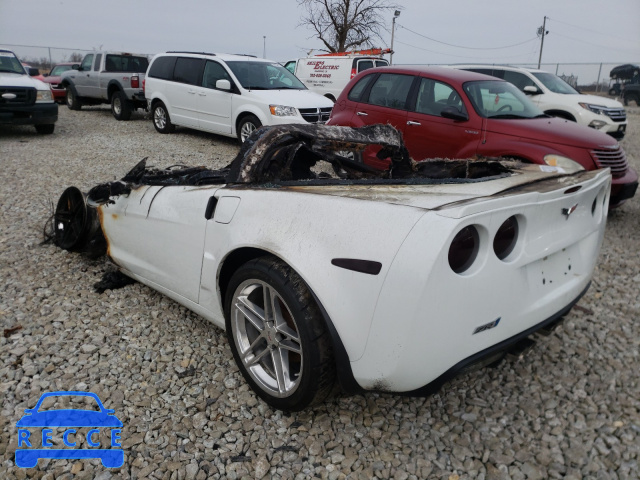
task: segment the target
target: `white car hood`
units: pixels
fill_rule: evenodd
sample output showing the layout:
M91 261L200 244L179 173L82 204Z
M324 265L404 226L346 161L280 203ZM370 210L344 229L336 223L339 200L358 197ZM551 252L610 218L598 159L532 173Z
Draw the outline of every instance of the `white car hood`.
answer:
M571 95L562 95L574 99L576 103L585 103L602 106L610 108L614 108L623 109L623 105L619 102L615 100L600 96L583 94L575 94Z
M297 108L322 108L333 107L333 102L323 96L308 90L249 90L243 91L243 95L249 95L259 100L263 103L269 105L276 105L289 106Z
M7 87L18 87L35 88L39 90L48 90L50 87L42 81L35 79L25 74L7 73L0 73L0 86Z

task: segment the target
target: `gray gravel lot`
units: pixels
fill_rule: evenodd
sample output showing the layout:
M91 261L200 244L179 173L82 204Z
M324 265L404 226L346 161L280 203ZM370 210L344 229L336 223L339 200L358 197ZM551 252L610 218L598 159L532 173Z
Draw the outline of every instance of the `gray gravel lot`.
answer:
M172 135L160 135L140 112L128 122L116 122L106 107L91 107L75 113L62 106L54 135L38 136L32 126L0 129L0 323L4 329L20 325L22 329L6 338L0 335L0 478L152 478L161 479L252 478L426 478L449 479L640 478L640 298L638 292L640 285L640 200L638 196L610 214L604 245L591 289L553 335L541 338L525 358L457 377L431 398L414 398L377 394L337 398L308 411L289 415L269 408L251 392L233 362L224 334L190 311L139 283L99 295L92 288L107 266L104 260L93 261L41 243L43 225L63 189L72 184L85 190L102 181L122 177L141 157L158 166L180 163L221 167L234 157L238 149L235 140L183 129ZM42 461L33 469L18 469L13 462L17 441L16 422L42 393L55 390L91 390L125 423L122 432L125 463L121 469L105 469L98 460ZM640 168L640 107L628 107L629 127L623 145L634 168Z

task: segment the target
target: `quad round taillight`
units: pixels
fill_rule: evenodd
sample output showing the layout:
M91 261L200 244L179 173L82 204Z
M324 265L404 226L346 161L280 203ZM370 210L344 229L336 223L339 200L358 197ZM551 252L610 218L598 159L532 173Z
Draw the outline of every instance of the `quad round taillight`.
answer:
M479 233L475 226L471 225L464 228L456 234L450 246L448 256L449 265L454 272L458 274L462 273L469 269L475 260L477 256L479 248Z
M509 256L514 249L518 238L518 222L515 216L512 216L505 220L502 224L495 235L493 243L493 248L496 255L500 260L503 260Z

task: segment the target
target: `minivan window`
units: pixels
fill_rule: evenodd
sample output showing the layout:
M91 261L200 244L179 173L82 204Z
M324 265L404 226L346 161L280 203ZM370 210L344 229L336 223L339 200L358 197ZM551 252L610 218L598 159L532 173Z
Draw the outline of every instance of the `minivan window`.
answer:
M575 89L565 82L560 78L555 75L549 73L543 72L532 72L533 75L539 80L551 91L555 93L562 94L580 94Z
M216 62L212 61L206 61L203 77L202 86L208 88L216 88L216 82L219 80L229 80L231 83L231 78L223 66Z
M164 56L162 57L156 58L153 62L149 71L149 76L151 77L169 80L173 79L173 72L177 57L173 56Z
M173 79L177 82L195 85L200 85L201 83L202 72L204 64L204 60L199 58L187 58L179 57L176 61Z
M288 70L276 63L245 61L227 61L226 63L233 73L243 88L250 90L271 90L286 89L307 90L303 83Z
M414 79L412 75L394 74L389 74L383 73L377 79L373 85L370 92L368 102L370 104L388 107L398 109L406 109L407 97Z

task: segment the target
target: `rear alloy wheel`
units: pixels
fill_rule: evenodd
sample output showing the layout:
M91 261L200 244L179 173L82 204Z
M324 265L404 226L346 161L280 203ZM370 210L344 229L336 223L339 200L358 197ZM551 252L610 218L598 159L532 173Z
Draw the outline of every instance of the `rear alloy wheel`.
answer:
M126 121L130 119L131 115L131 106L124 93L119 91L113 93L111 103L111 110L113 115L116 120L121 120Z
M240 122L238 126L238 140L242 143L257 129L261 127L262 125L259 119L253 115L246 115Z
M301 410L312 404L322 402L331 392L335 383L336 376L331 339L318 307L304 282L288 265L277 259L263 257L251 261L240 267L231 278L227 291L225 306L226 332L236 362L245 379L259 396L274 408L290 411Z
M153 107L152 112L153 123L156 130L160 133L166 134L173 132L175 128L173 124L171 123L169 115L165 105L161 102L157 102Z

